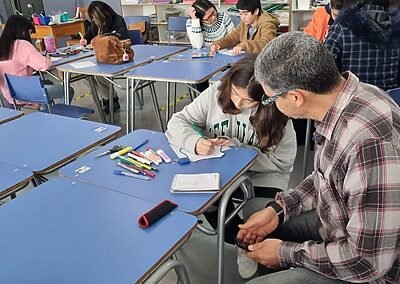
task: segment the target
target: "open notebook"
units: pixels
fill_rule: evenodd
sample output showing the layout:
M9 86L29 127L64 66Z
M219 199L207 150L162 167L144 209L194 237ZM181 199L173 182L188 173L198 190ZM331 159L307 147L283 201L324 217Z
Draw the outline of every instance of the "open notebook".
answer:
M220 187L220 178L219 173L205 173L203 174L176 174L173 179L170 191L173 193L206 193L215 192L219 191Z

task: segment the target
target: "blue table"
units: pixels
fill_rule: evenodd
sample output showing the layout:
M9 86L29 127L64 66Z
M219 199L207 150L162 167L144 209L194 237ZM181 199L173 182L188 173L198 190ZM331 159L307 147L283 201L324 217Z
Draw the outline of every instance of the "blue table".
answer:
M199 51L206 52L210 50L206 48L201 48L203 49L189 49L173 56L169 57L169 60L182 60L189 61L187 60L194 61L205 61L218 62L225 63L231 65L235 63L242 58L246 56L246 53L242 53L235 56L231 56L219 53L216 53L214 57L198 58L192 58L193 53L199 53Z
M34 112L0 126L0 137L8 137L2 141L2 147L0 147L0 161L20 167L31 171L38 177L49 173L61 167L87 151L116 137L117 133L120 131L120 127L84 120L79 120L66 117L38 112Z
M204 160L182 166L178 164L161 164L155 178L150 181L145 181L127 177L114 175L113 170L118 169L114 161L107 157L95 158L96 155L115 145L136 146L146 139L150 141L138 150L142 151L150 147L155 150L162 149L174 160L176 156L163 133L146 130L137 130L83 157L59 170L59 174L76 180L104 187L127 195L154 202L166 199L170 200L178 204L178 210L197 215L202 213L210 205L221 197L219 208L218 243L218 273L221 284L223 275L224 225L219 225L225 223L225 215L227 203L231 195L236 189L244 184L250 187L248 178L244 174L250 167L257 155L256 151L250 147L242 148L230 148L222 158ZM214 194L209 193L193 194L170 194L170 186L175 173L208 173L210 172L219 172L221 180L221 191ZM75 171L84 166L91 167L89 171L80 174Z
M50 68L55 68L58 66L65 64L85 58L90 57L94 55L94 51L92 50L84 50L76 54L70 55L63 57L52 57L55 58L61 58L55 61L52 61L52 67ZM75 49L81 46L77 45L74 45L72 46L65 47L59 48L58 47L57 52L62 52L67 50L68 49Z
M142 80L165 82L167 83L166 102L166 123L168 122L170 115L170 110L169 106L170 98L170 83L184 83L191 89L197 92L197 90L190 85L206 82L212 75L225 68L229 64L222 62L198 61L175 61L166 60L162 61L157 61L137 68L125 74L127 78L127 100L128 104L127 117L127 133L134 129L135 123L135 99L134 95ZM156 104L156 95L152 92L153 101L158 120L161 128L163 130L161 119L159 115L158 108ZM136 84L134 80L138 80Z
M8 196L15 197L15 192L23 188L28 185L33 178L33 173L30 171L18 168L18 167L0 162L0 199L4 198Z
M95 57L87 58L76 61L72 64L79 64L83 62L89 62L95 66L83 68L76 68L69 64L65 64L56 68L63 73L65 100L69 102L69 96L70 74L73 73L82 75L101 76L107 79L110 83L109 93L110 105L110 122L112 125L114 121L113 112L113 103L114 85L120 88L122 88L113 81L114 78L136 67L150 62L156 60L167 57L178 52L185 50L187 47L169 46L137 45L133 46L134 53L134 60L123 64L106 64L98 63ZM93 78L91 78L91 87L94 100L96 104L100 105L96 91L93 85ZM101 111L102 121L105 121L104 115Z
M212 77L211 77L209 81L210 83L214 83L221 80L224 75L225 75L228 70L225 70L216 74Z
M99 284L122 283L134 283L143 281L174 253L177 248L189 237L197 222L196 218L176 210L147 229L140 229L137 223L139 216L155 206L155 204L121 194L92 185L78 182L63 178L56 178L25 194L16 200L0 207L1 224L0 229L0 263L2 283L13 284L30 283L51 284L94 283Z
M23 112L12 109L0 107L0 124L2 124L18 118L25 114Z

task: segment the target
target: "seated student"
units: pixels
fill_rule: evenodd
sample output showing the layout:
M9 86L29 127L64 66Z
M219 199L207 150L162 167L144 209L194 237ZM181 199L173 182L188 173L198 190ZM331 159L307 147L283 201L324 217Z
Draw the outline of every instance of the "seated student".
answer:
M314 13L311 20L304 30L304 32L314 37L320 41L324 42L328 33L330 27L338 15L340 10L341 10L343 5L342 0L331 0L328 4L322 7L317 8Z
M52 64L50 57L43 56L32 44L31 33L35 31L35 27L29 20L22 16L17 15L13 15L8 18L0 38L0 90L7 102L12 105L13 101L10 94L4 74L18 75L23 76L32 76L34 70L40 71L44 71L50 68ZM47 89L50 99L64 99L64 90L62 85L44 85ZM22 106L30 106L36 108L40 107L36 104L31 104L21 101L16 102ZM73 94L73 89L70 90L72 100Z
M258 155L248 173L252 179L256 196L274 196L277 191L286 190L296 155L296 140L292 122L274 106L265 106L261 103L264 97L262 87L254 81L254 68L255 54L249 54L241 59L230 68L220 82L213 84L190 104L185 107L181 112L174 114L167 126L166 135L170 143L199 155L206 155L214 151L214 147L230 144L237 146L249 146L256 150ZM242 221L237 215L226 228L226 240L229 244L234 242L238 226ZM212 227L217 228L217 206L204 214ZM202 128L207 139L201 137L192 127L192 122ZM245 278L250 277L255 271L256 263L249 271L238 270ZM233 203L228 203L227 214L233 211L234 207ZM221 136L228 136L230 140L219 138Z
M80 44L84 46L90 43L95 36L110 33L115 33L120 40L129 39L129 35L125 20L119 15L107 4L101 1L92 1L88 7L88 14L91 21L91 25L89 30L81 41ZM101 96L103 104L103 111L108 114L109 110L109 81L102 77L96 75L95 80L95 85L97 93ZM119 99L116 93L114 93L114 105L113 103L114 110L120 109Z
M189 14L190 18L187 20L186 27L187 33L191 44L193 48L209 47L213 42L225 36L233 30L234 26L229 15L224 12L217 12L215 5L208 0L196 0L189 9Z
M251 243L247 256L268 268L281 271L256 278L248 283L284 283L288 284L311 283L337 284L342 283L400 283L400 174L400 109L384 91L376 87L362 82L350 71L340 74L329 51L316 39L301 32L289 32L276 38L260 53L255 64L256 80L261 83L270 103L275 103L278 109L290 117L316 120L314 171L295 188L278 193L273 202L257 198L250 200L243 209L244 217L252 216L240 228L238 238Z
M276 37L276 31L280 23L277 19L266 12L263 13L261 7L260 0L238 0L236 7L239 11L241 20L240 25L236 28L233 31L223 38L214 42L211 46L211 51L215 53L219 50L227 48L229 49L233 48L233 54L240 54L242 51L254 53L259 53L266 44L274 38Z
M386 90L398 87L400 84L400 69L399 65L400 59L400 18L389 14L389 0L347 0L340 14L331 28L327 38L325 44L332 54L340 72L349 70L359 77L360 80Z

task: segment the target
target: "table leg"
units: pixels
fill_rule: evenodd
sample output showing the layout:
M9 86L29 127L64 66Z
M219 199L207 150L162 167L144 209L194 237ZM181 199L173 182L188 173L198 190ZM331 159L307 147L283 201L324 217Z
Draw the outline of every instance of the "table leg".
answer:
M68 72L64 72L63 75L63 79L64 95L65 95L64 99L64 103L68 105L70 104L70 96L69 92L70 80L70 73Z
M245 175L241 175L237 180L232 183L222 196L218 208L218 226L217 230L218 234L217 238L218 258L218 284L223 284L224 280L224 248L225 244L224 240L225 230L225 215L228 202L233 192L238 188L244 183L251 183L249 177ZM255 194L251 192L247 192L244 196L249 196L249 198L253 198Z
M168 123L170 115L170 82L167 82L167 86L166 103L166 124Z
M89 79L89 83L91 91L92 97L95 103L100 116L101 120L103 123L107 123L107 121L104 112L103 112L97 92L94 81L95 80L93 76L90 76Z
M311 127L311 125L312 121L309 119L307 119L306 135L305 142L303 160L303 178L305 178L307 174L308 164L308 159L310 148Z
M112 78L110 78L109 87L109 108L110 120L110 124L114 124L114 99L113 101L114 95L114 86L112 82Z
M171 270L174 269L177 275L180 284L188 284L190 283L187 271L184 265L178 260L174 259L170 259L160 266L145 282L147 284L160 282L163 277Z
M126 78L126 134L130 133L131 126L130 125L131 113L130 106L130 102L131 88L133 88L131 81L133 81L129 78Z

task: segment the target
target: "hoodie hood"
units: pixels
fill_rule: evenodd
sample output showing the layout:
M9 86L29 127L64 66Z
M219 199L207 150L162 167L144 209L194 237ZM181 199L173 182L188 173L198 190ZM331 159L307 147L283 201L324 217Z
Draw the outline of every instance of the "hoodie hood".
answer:
M261 25L266 23L267 22L272 23L277 27L279 27L280 23L278 19L272 15L268 13L264 12L263 12L259 18L257 22L257 27L259 27Z
M385 10L383 6L373 5L367 5L361 8L346 9L340 14L335 22L348 28L356 35L364 38L371 42L383 43L382 42L388 43L395 37L400 35L400 28L399 13L390 14Z

